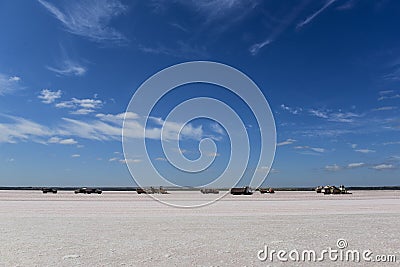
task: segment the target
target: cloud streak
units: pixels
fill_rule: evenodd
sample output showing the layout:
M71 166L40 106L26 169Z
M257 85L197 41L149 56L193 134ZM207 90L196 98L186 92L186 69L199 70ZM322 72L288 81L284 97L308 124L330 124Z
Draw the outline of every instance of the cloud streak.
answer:
M299 29L310 23L319 15L330 6L335 2L337 1L335 0L328 0L323 7L318 10L314 13L309 16L303 21L298 24L297 24L296 28Z
M67 31L73 34L85 37L96 42L102 42L109 41L119 43L126 41L126 37L109 25L112 19L119 16L127 11L127 7L117 0L111 0L73 1L67 1L63 8L59 8L52 4L44 0L38 0L38 2L48 10L55 18L61 22Z

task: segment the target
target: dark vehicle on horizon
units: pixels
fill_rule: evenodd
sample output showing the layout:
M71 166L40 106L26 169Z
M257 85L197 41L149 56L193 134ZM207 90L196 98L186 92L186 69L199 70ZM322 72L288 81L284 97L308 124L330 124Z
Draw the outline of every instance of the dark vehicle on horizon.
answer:
M51 193L55 194L59 191L55 188L51 188L45 187L46 188L42 188L42 192L45 194L47 193Z
M137 188L136 191L139 194L169 194L166 189L165 189L161 186L158 188L151 187L149 188Z
M84 188L79 188L74 191L75 194L81 193L86 194L91 194L93 193L102 194L102 190L97 188L90 188L82 187Z
M326 195L337 194L353 194L349 192L348 192L344 185L340 185L339 188L335 186L328 185L321 188L320 192L317 189L316 191L317 193L322 193Z
M202 188L200 191L201 193L206 194L219 194L219 190L218 189L206 188Z
M230 193L233 195L252 195L253 193L253 192L249 186L244 186L246 187L236 188L231 188Z
M262 194L268 193L272 194L275 193L274 189L272 188L259 188L255 191L258 191Z

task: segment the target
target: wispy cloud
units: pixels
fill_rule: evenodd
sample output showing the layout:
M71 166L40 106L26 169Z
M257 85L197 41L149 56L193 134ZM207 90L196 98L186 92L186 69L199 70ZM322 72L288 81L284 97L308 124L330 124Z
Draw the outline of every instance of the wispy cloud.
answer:
M336 164L332 165L327 165L325 166L325 170L328 171L334 172L338 171L342 169L343 168L339 166Z
M390 142L386 142L382 144L384 145L400 145L400 141L394 141Z
M80 154L74 154L70 156L73 158L79 158L80 156Z
M300 114L303 110L302 108L291 107L284 105L286 104L281 104L281 106L280 106L282 110L284 110L294 115L296 115Z
M351 169L363 167L367 164L360 162L358 163L349 163L347 166L348 169Z
M277 146L283 146L292 144L297 141L293 139L288 139L279 143L277 143Z
M358 149L354 150L354 151L365 154L371 153L375 153L376 151L375 150L367 149Z
M127 7L117 0L98 0L76 1L66 1L64 6L60 8L44 0L38 0L38 2L44 6L52 15L60 21L68 32L91 39L92 40L98 42L110 41L118 43L126 41L125 36L110 26L111 20L127 11Z
M197 44L191 44L187 42L178 41L174 44L167 46L159 44L157 45L139 45L139 49L144 52L147 53L159 55L159 54L172 56L178 58L184 58L189 59L195 57L202 58L206 58L210 57L208 52L205 46L201 46Z
M139 163L143 161L140 159L120 159L119 162L124 164L131 163Z
M378 164L380 165L376 165L371 168L379 171L386 170L390 170L395 169L395 166L392 164Z
M400 81L400 66L396 66L392 71L383 76L383 77L385 80L396 81Z
M354 122L355 119L364 116L362 115L351 112L341 112L343 111L334 112L330 110L312 109L310 109L309 112L311 115L320 118L328 120L326 121L349 123Z
M54 102L56 100L60 98L61 98L62 93L61 90L56 91L52 91L48 89L43 89L38 97L38 98L42 100L42 102L46 104L50 104Z
M111 114L99 114L93 119L87 119L81 120L68 118L64 118L52 127L48 127L32 121L22 118L5 115L1 115L9 121L7 122L0 122L0 143L16 143L22 141L31 141L46 144L53 143L51 144L73 145L77 144L76 138L101 141L120 141L122 137L122 124L125 123L125 138L145 138L158 140L162 138L168 141L170 140L185 139L199 140L207 136L204 132L202 126L194 126L189 123L182 128L182 123L167 121L157 118L149 118L152 122L152 126L146 127L139 122L137 114L130 112L129 113Z
M284 13L282 14L277 13L277 10L274 10L273 14L268 14L267 17L271 20L269 28L271 28L271 30L267 37L262 42L258 42L249 47L249 51L253 56L257 54L262 48L266 47L273 42L277 40L282 33L287 29L304 9L308 3L308 1L300 1L299 4L290 5L290 11L286 8L284 9Z
M8 119L8 122L0 123L0 143L16 143L20 141L28 141L28 140L32 141L45 143L41 138L46 137L53 135L53 132L47 127L29 120L23 118L12 116L6 115L2 115L2 117Z
M318 10L314 13L309 16L303 21L298 24L296 28L298 29L303 27L304 26L308 24L313 20L325 10L335 2L337 1L335 0L328 0L323 7Z
M349 10L355 7L356 4L358 0L349 0L347 1L341 5L336 8L339 10Z
M249 49L249 51L253 56L258 54L259 50L268 45L272 42L271 40L267 39L263 41L264 42L253 44Z
M381 107L373 109L372 111L385 111L394 110L398 108L394 106L383 106L385 107Z
M58 74L68 76L74 75L75 76L82 76L87 72L87 68L77 62L75 62L71 60L67 59L69 60L64 60L60 65L60 67L48 67L46 68Z
M48 143L56 144L69 145L73 145L78 143L77 141L72 138L64 139L57 137L51 137L48 141Z
M19 76L8 76L4 74L0 73L0 95L8 94L21 89L23 88L20 83L21 79Z
M71 100L59 102L60 103L55 104L55 107L60 108L65 108L73 110L69 113L79 115L84 115L95 112L98 109L102 107L103 103L101 100L97 99L82 99L72 98Z
M326 149L317 147L303 146L297 146L295 147L294 148L294 149L301 150L306 150L319 153L323 153L326 152Z
M380 101L388 99L396 99L400 98L400 94L391 93L393 94L388 93L387 94L381 95L378 99L378 101ZM393 90L392 92L394 92Z

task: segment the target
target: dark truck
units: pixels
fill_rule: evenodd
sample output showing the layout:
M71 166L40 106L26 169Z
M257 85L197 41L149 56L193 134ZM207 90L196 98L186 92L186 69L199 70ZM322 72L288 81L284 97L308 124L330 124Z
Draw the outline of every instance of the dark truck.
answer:
M259 188L255 191L258 191L262 194L268 193L272 194L275 193L274 189L272 188Z
M246 187L236 188L231 188L230 193L233 195L252 195L253 193L249 186L244 186Z
M88 188L85 187L77 189L73 192L76 194L80 193L85 194L91 194L93 193L102 194L102 190L97 188Z
M55 188L44 187L43 189L42 187L42 191L44 194L51 193L55 194L59 191Z
M219 194L219 190L218 189L206 188L202 188L200 191L201 193L206 194Z

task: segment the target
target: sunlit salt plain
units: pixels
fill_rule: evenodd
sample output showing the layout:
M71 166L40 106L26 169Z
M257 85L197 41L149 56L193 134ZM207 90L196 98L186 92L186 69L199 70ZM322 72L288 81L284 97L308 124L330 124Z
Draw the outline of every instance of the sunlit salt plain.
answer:
M336 248L337 239L345 239L348 243L348 249L371 250L375 254L395 254L400 258L400 191L354 191L352 195L327 196L310 192L279 192L263 195L256 193L251 196L227 196L213 204L201 208L185 209L166 206L145 195L139 195L134 192L105 192L101 195L76 195L72 192L60 192L56 194L43 194L39 191L0 191L0 266L145 266L305 266L311 263L299 262L260 261L257 257L257 252L266 246L276 250L312 250L320 251L329 247ZM216 195L204 195L199 192L173 192L167 195L157 195L163 201L201 201L214 198ZM315 266L365 266L362 264L325 261L311 264ZM378 263L369 263L368 266L383 266ZM399 266L387 262L385 266Z

